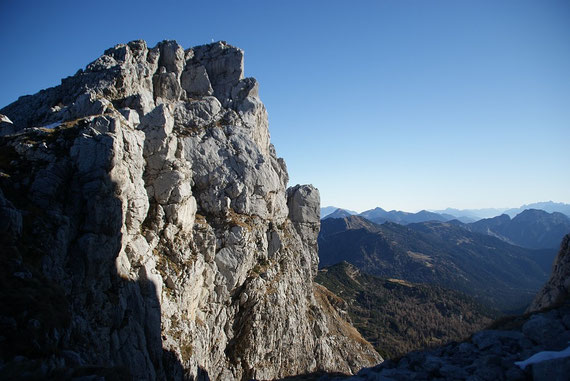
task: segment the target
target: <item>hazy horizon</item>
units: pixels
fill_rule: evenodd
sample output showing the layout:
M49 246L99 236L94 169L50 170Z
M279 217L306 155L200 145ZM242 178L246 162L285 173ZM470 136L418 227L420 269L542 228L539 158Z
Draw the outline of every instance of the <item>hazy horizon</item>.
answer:
M289 169L290 185L309 183L320 189L322 205L338 205L361 211L380 205L397 210L473 209L495 205L519 206L544 199L570 203L570 155L566 154L570 133L570 7L569 1L494 1L460 2L445 0L426 2L389 1L341 2L292 2L280 3L255 1L210 3L149 2L115 2L101 0L96 7L84 2L1 2L0 7L0 41L4 50L2 62L0 108L20 97L56 85L100 56L107 48L136 39L145 39L151 47L163 39L175 39L185 48L222 39L245 50L245 74L260 81L260 95L269 113L271 139L279 156L284 158Z
M461 208L450 207L440 208L423 208L411 210L392 208L380 204L366 208L361 210L348 207L339 206L335 205L324 205L321 201L321 209L333 207L355 212L360 213L380 207L386 211L399 211L411 213L417 213L423 210L431 212L443 212L447 209L466 210L501 210L505 211L511 209L517 209L529 205L540 203L546 203L551 202L555 204L570 204L570 203L561 202L550 200L546 201L542 200L522 204L515 206L502 207L498 206L498 207L491 206L471 208Z

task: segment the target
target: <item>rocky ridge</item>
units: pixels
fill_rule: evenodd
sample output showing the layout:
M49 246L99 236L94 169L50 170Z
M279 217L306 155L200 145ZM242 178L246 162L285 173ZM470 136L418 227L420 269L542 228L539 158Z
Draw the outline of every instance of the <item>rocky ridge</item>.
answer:
M341 219L325 219L321 221L321 230L318 236L320 267L328 266L344 260L356 266L366 273L379 277L400 279L415 283L428 283L463 292L474 297L487 306L504 311L525 309L548 278L551 263L556 255L556 250L546 250L536 251L511 245L497 238L478 233L474 233L453 224L434 221L404 226L393 223L375 224L359 216L352 216Z
M564 214L557 212L549 213L545 211L536 209L526 209L511 219L510 215L504 214L496 217L485 219L469 224L461 225L465 228L472 231L490 235L512 244L531 249L552 248L557 249L563 237L570 232L570 218Z
M114 47L59 86L20 99L0 111L15 123L0 127L0 200L2 306L0 321L2 327L0 375L4 378L72 379L88 375L140 379L269 379L322 370L349 373L382 360L375 351L341 316L341 312L330 303L326 290L312 283L318 267L319 192L311 186L297 186L287 189L287 168L270 143L266 110L259 98L257 80L243 77L243 51L221 42L185 50L173 41L165 41L150 49L143 40Z

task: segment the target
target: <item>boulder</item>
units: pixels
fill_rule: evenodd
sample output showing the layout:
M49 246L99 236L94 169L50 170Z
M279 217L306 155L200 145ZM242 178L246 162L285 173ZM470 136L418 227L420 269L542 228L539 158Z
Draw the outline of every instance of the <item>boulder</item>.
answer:
M287 205L289 209L289 217L293 222L306 223L319 223L320 219L320 196L317 189L310 185L306 185L302 186L298 185L297 186L287 189Z

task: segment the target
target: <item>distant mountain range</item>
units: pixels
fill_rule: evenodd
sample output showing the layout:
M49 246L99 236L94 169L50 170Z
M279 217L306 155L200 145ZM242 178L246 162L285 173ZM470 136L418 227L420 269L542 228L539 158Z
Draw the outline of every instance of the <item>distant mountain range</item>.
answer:
M455 219L459 219L460 221L465 223L472 222L473 220L466 218L458 218L452 215L446 214L440 214L423 210L416 213L411 213L393 210L391 211L386 211L379 207L360 213L359 216L363 217L373 222L380 224L387 222L393 222L404 225L428 221L437 221L446 222Z
M564 214L570 218L570 204L552 202L540 202L524 205L518 208L495 208L473 209L457 209L449 208L442 210L429 211L425 210L415 213L392 210L393 211L387 211L379 207L360 213L353 211L333 206L329 206L321 208L321 220L329 216L333 213L337 214L331 218L340 218L349 215L359 215L374 222L381 223L388 221L404 224L423 222L432 220L445 222L456 219L464 223L471 223L482 219L491 218L505 214L509 215L511 218L528 209L536 209L551 213L556 212ZM343 210L347 213L340 214ZM335 213L340 209L341 212Z
M358 212L345 209L334 206L325 206L327 207L322 207L320 208L321 218L322 219L330 215L338 210L345 211L350 214L352 215L356 215L359 213Z
M321 219L342 218L352 215L357 215L365 218L373 222L380 224L388 221L406 225L410 223L415 223L429 221L441 221L443 222L457 219L461 222L466 223L474 222L476 220L466 217L458 217L448 214L442 214L431 212L424 210L414 213L393 210L391 211L387 211L379 207L359 213L350 210L339 208L332 210L333 207L321 208Z
M463 218L467 218L471 220L467 222L473 222L485 218L491 218L500 215L508 209L506 208L494 208L472 209L463 209L447 208L443 210L433 210L434 213L449 215L453 216L458 219Z
M513 218L506 214L492 218L479 220L475 223L461 225L465 228L471 231L491 235L496 237L506 242L523 247L536 249L543 248L553 248L558 249L563 236L570 233L570 218L564 214L556 212L549 213L542 210L532 209L527 209L517 215Z
M504 214L508 215L512 218L524 211L528 209L536 209L551 213L556 212L564 214L570 217L570 204L558 203L551 201L540 202L522 205L520 208L496 208L474 209L462 209L462 210L450 208L442 210L435 210L434 213L452 215L458 218L465 217L475 220L495 217Z
M333 212L320 219L324 219L339 218L349 217L349 216L357 214L357 213L342 209L338 208L340 209L337 209Z
M405 226L390 222L378 225L358 215L336 219L326 219L321 222L321 231L318 238L320 266L325 267L344 261L351 263L364 272L385 278L395 278L418 283L436 284L470 294L489 306L505 311L524 308L547 279L556 249L532 250L509 244L498 238L466 229L462 223L428 222L416 223Z
M491 323L498 314L478 303L472 298L462 293L433 285L411 283L397 279L383 279L363 273L354 266L345 262L320 270L315 281L323 285L340 297L355 327L375 348L385 359L399 356L410 351L446 343L453 340L458 341L467 337L477 330Z
M377 224L392 222L404 225L432 221L447 222L464 228L470 231L494 236L508 243L522 247L534 249L553 248L557 249L564 235L570 233L570 217L558 212L548 213L542 210L530 209L524 211L512 218L505 214L491 218L469 223L455 219L451 216L434 213L423 210L417 213L409 213L397 211L387 212L379 207L357 215ZM343 209L338 209L323 219L343 218L351 216L350 212Z
M553 213L558 212L570 217L570 204L561 203L557 203L550 201L546 202L541 202L524 205L518 208L509 209L503 212L511 217L513 217L528 209L535 209L542 210L549 213Z

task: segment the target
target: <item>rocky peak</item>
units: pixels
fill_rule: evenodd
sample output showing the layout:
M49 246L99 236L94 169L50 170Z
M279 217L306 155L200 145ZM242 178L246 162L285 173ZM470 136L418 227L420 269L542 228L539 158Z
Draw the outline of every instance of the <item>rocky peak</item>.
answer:
M267 155L269 151L269 135L266 109L258 96L258 82L253 78L243 78L243 51L224 42L215 43L185 50L174 41L164 41L149 49L144 41L138 40L106 50L104 54L75 75L64 79L60 86L42 91L34 96L25 96L2 110L13 119L14 125L8 132L12 132L31 127L38 127L66 122L91 115L104 113L110 106L117 110L135 110L141 118L161 103L169 104L172 113L176 113L179 108L196 110L203 122L215 122L225 115L214 113L222 107L231 112L226 117L247 128L262 153Z
M217 43L211 44L198 47L193 50L194 55L193 62L194 67L203 67L212 79L212 87L215 96L226 106L236 99L240 98L233 98L233 91L237 84L244 79L244 54L242 50L231 46L222 41ZM241 84L240 88L243 88L246 82L256 82L252 77L248 80Z
M319 195L315 187L304 185L287 189L287 168L270 143L266 110L258 95L258 83L252 78L243 78L243 51L221 42L185 50L173 41L165 41L150 49L143 40L114 47L56 87L20 99L0 111L15 123L0 125L0 219L2 254L3 304L15 306L2 312L0 322L6 335L0 342L4 376L23 368L37 378L71 378L78 375L114 372L136 379L181 379L207 376L213 379L268 379L322 370L350 373L381 360L377 353L360 337L331 304L327 292L312 283L318 265Z

